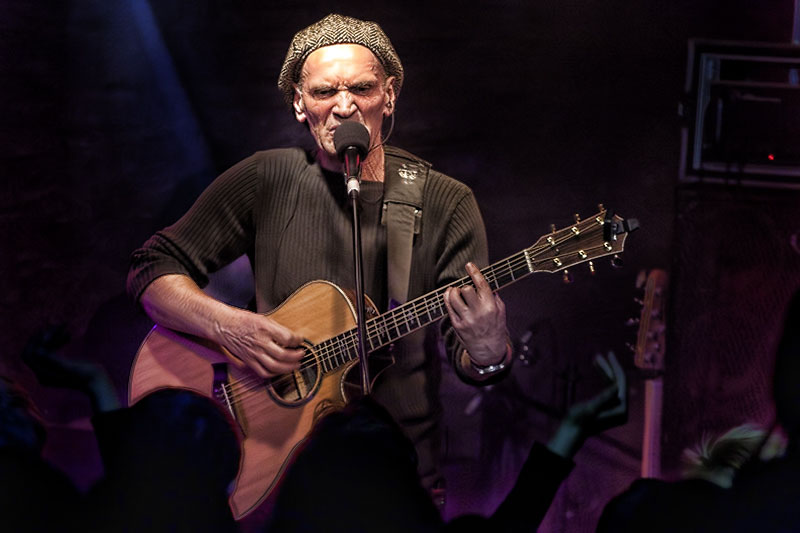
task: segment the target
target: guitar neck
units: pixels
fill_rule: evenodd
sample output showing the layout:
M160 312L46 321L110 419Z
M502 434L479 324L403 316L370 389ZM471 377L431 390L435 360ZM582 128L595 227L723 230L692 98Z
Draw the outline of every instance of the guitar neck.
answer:
M457 287L474 286L473 280L468 275L445 286L392 309L386 313L367 322L367 334L370 351L383 347L405 336L442 318L447 312L444 300L444 294L449 287ZM493 293L534 272L530 258L530 249L526 249L481 270Z
M607 212L603 210L591 218L541 237L534 245L482 269L481 272L494 292L536 272L557 272L576 264L590 261L595 258L622 252L627 232L637 227L632 219L630 225L618 216L607 218ZM369 320L365 323L367 351L372 352L390 344L417 330L441 319L447 313L443 296L448 287L474 286L471 277L466 276L438 289L392 309L375 318ZM322 360L323 371L330 371L358 357L356 329L352 329L317 345L317 351L326 355Z

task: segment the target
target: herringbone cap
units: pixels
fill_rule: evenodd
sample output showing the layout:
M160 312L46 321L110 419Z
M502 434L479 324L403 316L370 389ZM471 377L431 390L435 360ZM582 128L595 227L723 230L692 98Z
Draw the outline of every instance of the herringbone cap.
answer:
M291 106L293 99L293 84L299 80L302 66L309 54L321 47L337 44L358 44L370 49L381 63L387 75L395 77L394 85L395 93L399 94L403 80L403 68L399 58L390 41L378 24L374 22L361 20L337 14L330 14L321 20L296 33L291 42L278 79L278 87L282 91L287 104Z

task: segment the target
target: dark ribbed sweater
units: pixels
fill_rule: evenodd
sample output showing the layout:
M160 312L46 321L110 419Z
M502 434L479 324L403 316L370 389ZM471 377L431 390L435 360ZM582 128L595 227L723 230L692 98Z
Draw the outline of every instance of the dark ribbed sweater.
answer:
M203 288L211 274L243 254L248 255L254 270L256 311L270 312L307 281L325 279L345 288L353 286L352 218L341 175L323 171L311 156L299 148L260 151L220 175L203 193L187 213L174 224L158 232L133 254L127 291L138 300L149 283L165 274L186 274ZM487 245L483 222L474 197L468 186L431 169L423 192L423 215L420 233L415 236L408 292L409 300L438 288L465 275L464 266L470 260L480 267L487 265ZM390 411L417 447L423 484L430 486L438 480L440 404L438 394L440 378L439 337L437 328L428 327L395 344L396 363L380 376L373 390L374 396ZM382 312L387 308L386 257L386 228L380 223L383 183L366 181L362 183L362 232L365 290ZM462 349L451 329L445 324L444 344L451 363ZM386 159L414 157L395 148L385 147Z

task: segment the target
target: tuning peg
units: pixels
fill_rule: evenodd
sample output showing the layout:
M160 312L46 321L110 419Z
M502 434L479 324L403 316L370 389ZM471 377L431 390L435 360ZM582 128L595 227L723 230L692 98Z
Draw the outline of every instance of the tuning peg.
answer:
M620 268L623 266L624 262L620 256L615 254L611 259L611 263L612 267L616 268Z
M551 233L555 233L556 232L556 228L555 224L550 224Z
M637 325L640 323L640 319L638 318L629 318L625 323L626 326L632 326Z
M562 279L563 283L568 284L572 282L573 281L573 277L571 273L570 274L568 270L564 270L563 272Z
M577 213L574 214L574 219L576 223L580 222L581 219L579 214Z
M603 204L602 203L598 203L597 205L598 209L599 212L603 212L605 209Z
M595 269L594 265L592 261L589 261L588 265L591 276L595 274Z

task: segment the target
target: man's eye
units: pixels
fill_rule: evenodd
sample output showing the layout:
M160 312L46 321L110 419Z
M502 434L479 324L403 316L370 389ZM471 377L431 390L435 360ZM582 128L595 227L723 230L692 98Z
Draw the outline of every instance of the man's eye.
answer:
M332 97L336 92L334 89L329 88L327 89L315 89L312 93L313 97L317 99L323 99Z
M373 87L372 85L359 85L348 89L352 94L360 96L366 96L372 91Z

